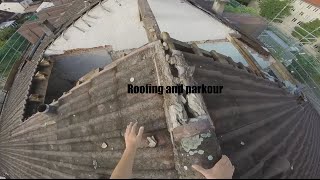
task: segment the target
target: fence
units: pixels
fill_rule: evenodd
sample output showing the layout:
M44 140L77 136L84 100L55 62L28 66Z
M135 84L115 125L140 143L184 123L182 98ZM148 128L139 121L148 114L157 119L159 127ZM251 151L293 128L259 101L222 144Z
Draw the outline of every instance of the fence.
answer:
M30 45L29 41L19 34L19 33L15 32L8 40L0 49L0 86L1 90L0 95L0 109L2 109L3 103L4 103L7 92L3 89L6 81L12 68L16 61L18 61L29 46Z
M273 25L271 23L268 28L258 37L261 42L265 45L277 61L285 65L290 73L300 82L303 87L303 92L307 95L309 100L313 103L318 110L320 110L320 63L318 59L312 55L301 45L301 41L287 35Z
M0 95L0 110L1 108L0 115L2 111L2 107L6 97L7 93L4 89L5 84L14 64L20 59L22 58L22 56L29 46L31 45L29 41L22 36L16 31L6 42L5 44L0 47L0 90L1 88ZM24 17L20 22L19 27L23 22L28 21L32 21L37 19L38 18L35 14L31 14Z

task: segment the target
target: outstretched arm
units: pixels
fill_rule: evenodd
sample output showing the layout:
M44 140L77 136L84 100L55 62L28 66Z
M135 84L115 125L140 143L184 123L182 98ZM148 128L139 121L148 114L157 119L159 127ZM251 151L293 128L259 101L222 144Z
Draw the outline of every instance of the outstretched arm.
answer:
M144 132L144 127L140 127L139 130L138 134L136 134L137 122L133 125L131 123L128 125L125 133L125 138L126 148L122 156L122 157L114 170L111 176L111 179L127 179L132 178L132 172L134 160L136 154L137 148L138 148L142 138L143 130Z

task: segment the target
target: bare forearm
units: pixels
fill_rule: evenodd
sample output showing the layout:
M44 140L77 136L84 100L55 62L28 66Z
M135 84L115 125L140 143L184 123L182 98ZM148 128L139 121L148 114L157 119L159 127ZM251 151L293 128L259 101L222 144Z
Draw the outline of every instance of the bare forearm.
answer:
M111 176L111 179L127 179L132 178L132 172L134 160L136 152L136 150L126 149L122 157L116 167Z

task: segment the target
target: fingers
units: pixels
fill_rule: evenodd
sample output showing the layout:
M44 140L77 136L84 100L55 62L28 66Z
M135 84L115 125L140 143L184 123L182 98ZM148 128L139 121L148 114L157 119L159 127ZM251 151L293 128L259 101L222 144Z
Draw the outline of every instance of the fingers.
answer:
M230 173L231 174L233 174L235 170L235 168L232 164L232 163L228 157L224 155L223 155L221 159L217 164L220 162L220 163L219 165L223 167L223 168L228 170Z
M126 133L125 131L125 136L127 136L131 133L132 123L131 121L128 126L127 124Z
M235 168L232 164L231 172L233 172L230 174L233 174L235 170Z
M233 166L232 163L229 158L225 155L223 155L222 158L224 162L225 165L229 167L232 167Z
M224 165L228 163L229 161L231 163L229 159L226 155L222 155L222 157L218 162L219 164Z
M192 168L199 172L199 173L204 174L205 174L206 169L205 169L202 167L198 165L192 165Z
M144 127L140 127L139 130L137 137L138 139L142 139L142 136L144 131Z
M134 123L134 125L132 127L130 134L132 135L136 135L136 131L137 125L138 122Z
M136 135L136 131L138 122L135 122L134 124L131 122L130 122L126 129L125 136L132 135ZM144 130L144 129L145 128L141 127L139 129L138 136L140 133L141 138Z

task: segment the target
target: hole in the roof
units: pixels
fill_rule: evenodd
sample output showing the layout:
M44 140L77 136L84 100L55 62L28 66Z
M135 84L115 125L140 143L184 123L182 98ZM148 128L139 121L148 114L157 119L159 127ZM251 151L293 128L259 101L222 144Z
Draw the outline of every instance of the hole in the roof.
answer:
M46 93L45 104L50 104L54 100L56 100L63 95L64 92L67 92L75 86L80 84L84 82L92 76L95 72L100 70L97 68L102 68L108 64L112 62L111 56L110 56L109 52L102 48L92 49L83 51L75 52L70 54L51 57L54 62L53 68L49 79L48 86Z
M44 111L48 110L49 106L45 104L42 104L38 106L38 112L46 112Z
M102 68L111 63L112 59L109 53L110 50L102 47L101 48L97 48L74 50L66 53L62 55L51 56L45 59L40 62L38 67L33 78L32 84L30 88L26 106L24 118L27 119L37 112L46 112L48 107L43 104L51 104L55 100L59 99L64 93L70 91L74 87L83 83L90 79L94 75L102 70Z
M179 73L177 68L173 65L170 65L171 72L173 76L174 77L178 77Z

